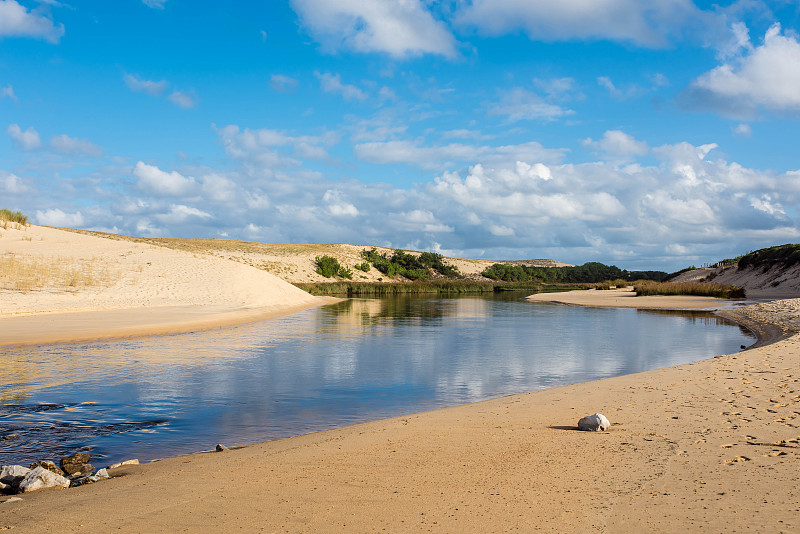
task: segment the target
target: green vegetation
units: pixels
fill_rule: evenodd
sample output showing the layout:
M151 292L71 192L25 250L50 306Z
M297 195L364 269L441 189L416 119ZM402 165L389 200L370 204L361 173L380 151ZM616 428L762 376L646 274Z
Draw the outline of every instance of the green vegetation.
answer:
M609 290L614 288L618 288L625 287L631 284L629 281L621 279L614 280L609 280L597 283L595 287L598 290Z
M539 267L515 265L495 264L484 270L481 274L488 278L510 282L567 283L598 283L610 280L647 280L662 281L668 274L660 271L629 271L595 262L591 262L580 266L566 267Z
M5 230L7 227L7 223L15 223L20 225L27 226L28 224L28 217L20 211L13 211L4 208L0 210L0 221L2 224L2 226Z
M314 295L359 296L381 296L401 294L469 294L511 291L527 291L531 293L561 291L577 289L588 289L588 286L579 284L562 285L543 285L527 283L507 283L472 281L460 279L438 279L429 281L419 281L412 283L344 282L294 283L295 286Z
M353 271L340 265L337 259L330 256L324 255L315 257L316 272L327 278L335 276L347 279L352 279Z
M649 282L645 281L634 285L634 290L638 296L665 295L688 295L729 299L745 297L745 290L734 285L723 285L715 283L705 282Z
M800 244L786 244L758 250L745 255L740 258L738 264L738 270L742 270L748 267L763 267L767 269L773 266L778 265L784 267L790 267L796 264L800 263Z
M369 262L365 261L363 263L354 265L354 268L364 272L367 273L369 272L371 267L370 266Z
M459 278L460 274L457 267L444 263L444 258L440 253L424 252L417 256L405 252L399 249L395 250L390 258L386 253L378 253L376 248L362 250L361 255L366 263L370 264L382 273L388 276L394 276L399 275L413 281L424 281L429 280L434 272L442 276L450 278Z

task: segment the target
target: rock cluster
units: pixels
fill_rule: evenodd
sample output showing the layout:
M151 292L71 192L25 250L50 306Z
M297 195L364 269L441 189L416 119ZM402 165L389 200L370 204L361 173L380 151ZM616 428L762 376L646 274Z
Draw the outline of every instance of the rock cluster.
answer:
M40 460L31 464L29 468L18 465L4 466L0 467L0 494L19 494L49 488L67 488L97 482L110 477L106 468L96 470L90 463L90 456L85 453L77 453L60 460L60 467L50 460ZM114 466L134 464L138 464L138 460L130 460Z

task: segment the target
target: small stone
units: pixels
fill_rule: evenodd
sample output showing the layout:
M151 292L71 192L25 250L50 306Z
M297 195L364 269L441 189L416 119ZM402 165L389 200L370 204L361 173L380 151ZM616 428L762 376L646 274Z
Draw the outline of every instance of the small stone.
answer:
M61 459L60 464L61 464L61 468L66 474L71 475L75 473L88 474L83 467L85 465L89 465L90 455L86 453L77 453Z
M33 469L37 467L42 467L60 476L64 476L64 472L53 462L49 460L40 460L30 464L30 469Z
M581 418L578 423L578 429L586 431L604 431L610 427L610 423L606 417L599 413L594 413L596 414Z
M29 472L22 480L19 484L18 489L19 493L26 493L43 489L52 488L67 488L70 484L70 480L62 476L57 475L42 467L37 467Z
M97 471L93 476L97 478L99 480L104 479L108 479L111 477L108 473L107 469L103 468Z
M216 447L216 451L218 452L222 452L228 450L228 447L225 446L221 444L217 444Z
M19 435L15 434L6 434L8 435L0 436L0 441L10 440L17 439Z

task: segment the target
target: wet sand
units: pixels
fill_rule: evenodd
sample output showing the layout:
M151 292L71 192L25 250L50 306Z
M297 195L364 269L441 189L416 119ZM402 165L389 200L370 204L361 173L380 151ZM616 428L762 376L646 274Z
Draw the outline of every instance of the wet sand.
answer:
M269 442L218 453L201 453L113 470L111 480L74 489L26 494L21 502L0 504L0 528L13 527L15 532L168 532L181 531L350 532L381 531L494 532L507 530L565 532L800 532L800 339L800 298L754 305L727 313L747 325L766 325L778 341L754 349L666 369L567 386ZM577 419L599 410L613 422L608 433L577 432Z

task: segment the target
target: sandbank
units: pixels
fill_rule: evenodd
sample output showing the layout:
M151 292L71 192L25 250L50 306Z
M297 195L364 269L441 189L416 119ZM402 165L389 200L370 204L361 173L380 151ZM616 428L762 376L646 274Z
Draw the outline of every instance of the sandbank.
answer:
M68 490L41 492L23 496L22 501L0 505L0 528L13 527L15 532L171 532L175 531L356 532L388 531L487 532L509 531L590 532L800 532L800 334L800 299L755 304L728 313L745 324L769 323L786 338L762 347L669 368L528 393L243 447L219 453L201 453L116 469L111 480ZM578 418L600 410L613 422L608 433L586 433L575 430Z
M714 311L732 307L732 301L708 297L682 296L647 296L637 297L632 288L620 288L608 290L579 290L551 293L541 293L528 296L526 300L537 302L543 302L594 307L609 307L672 310L703 310Z

